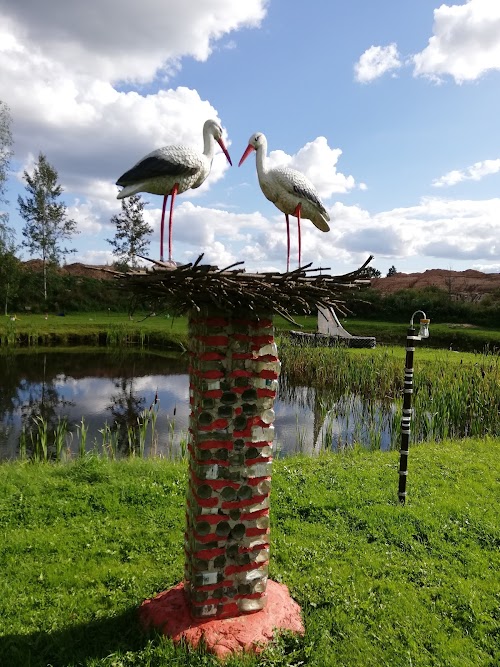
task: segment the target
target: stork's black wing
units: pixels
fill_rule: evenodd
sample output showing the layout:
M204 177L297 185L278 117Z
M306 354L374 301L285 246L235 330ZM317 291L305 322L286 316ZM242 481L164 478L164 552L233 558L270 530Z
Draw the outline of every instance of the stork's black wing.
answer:
M173 160L161 155L148 155L126 172L117 180L116 184L123 187L154 178L170 176L175 177L189 176L197 173L198 167Z
M324 210L324 207L315 190L309 188L301 187L300 185L294 184L293 189L296 194L305 199L310 201L316 205L320 210Z

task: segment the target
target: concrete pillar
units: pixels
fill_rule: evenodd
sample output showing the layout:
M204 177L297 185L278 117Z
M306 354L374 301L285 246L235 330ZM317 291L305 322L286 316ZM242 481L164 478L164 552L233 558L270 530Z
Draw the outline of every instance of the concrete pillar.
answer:
M271 487L272 447L274 435L274 404L280 367L274 338L272 316L267 313L238 312L218 313L211 309L200 313L191 311L189 322L190 392L191 409L189 447L189 480L185 542L185 573L184 588L192 618L204 619L227 618L261 610L265 607L269 554L269 499Z

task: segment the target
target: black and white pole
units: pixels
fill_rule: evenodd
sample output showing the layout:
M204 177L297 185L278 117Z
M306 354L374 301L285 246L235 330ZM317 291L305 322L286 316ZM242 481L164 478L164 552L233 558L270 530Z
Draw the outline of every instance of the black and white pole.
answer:
M406 498L406 484L408 472L408 462L412 412L413 378L414 372L413 363L415 347L415 342L420 340L429 336L428 326L430 321L423 311L416 311L411 318L406 341L406 353L404 383L403 405L401 425L401 441L399 475L399 484L398 495L400 503L404 505ZM414 318L417 313L421 313L424 317L420 321L420 329L418 335L413 322Z

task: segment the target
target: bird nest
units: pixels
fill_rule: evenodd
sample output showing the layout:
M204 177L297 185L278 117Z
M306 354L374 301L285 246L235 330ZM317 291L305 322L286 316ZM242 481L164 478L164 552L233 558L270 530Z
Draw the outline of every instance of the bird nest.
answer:
M318 309L332 307L343 315L350 311L346 306L345 292L362 289L370 284L365 270L372 256L357 270L340 276L333 276L325 273L329 268L313 268L308 264L293 271L282 273L276 272L248 273L242 268L235 268L245 262L238 262L223 269L209 265L201 264L203 253L195 262L177 266L146 258L154 266L148 270L130 270L125 273L105 270L114 274L119 283L118 287L127 291L133 298L136 305L146 305L156 311L166 310L174 315L182 315L191 310L199 311L203 308L212 308L222 312L247 311L275 313L296 325L292 315L313 313Z

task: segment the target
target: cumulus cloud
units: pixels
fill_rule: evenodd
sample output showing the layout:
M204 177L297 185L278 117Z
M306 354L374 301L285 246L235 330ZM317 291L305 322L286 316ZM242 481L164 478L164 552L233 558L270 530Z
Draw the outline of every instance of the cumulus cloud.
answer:
M363 53L354 67L355 78L358 82L367 83L372 81L380 77L387 72L394 71L402 66L396 43L393 43L387 46L372 46Z
M268 157L269 167L285 166L296 169L305 174L315 186L320 196L327 199L335 193L345 193L355 188L355 181L352 175L346 176L337 170L337 163L342 153L341 148L330 148L326 137L320 136L313 141L306 143L295 155L289 155L281 150L271 151Z
M436 257L474 262L476 266L496 266L500 253L497 221L500 217L500 198L480 201L437 198L423 198L417 205L373 213L357 205L348 205L337 202L330 207L331 231L323 234L305 219L302 225L302 262L330 268L333 272L340 273L359 265L372 253L378 260L385 258L391 261L417 257L424 263L427 257L432 265ZM267 216L260 213L238 213L198 206L186 200L176 210L174 218L174 258L180 261L193 261L204 251L206 261L222 267L244 257L246 270L266 271L283 269L286 259L286 230L284 216L278 213ZM157 257L160 211L154 209L148 219L155 227L150 256ZM87 253L83 256L76 255L74 261L93 263L112 261L110 253ZM291 268L297 265L298 246L296 220L291 218Z
M452 186L466 180L480 181L483 177L500 172L500 159L495 159L493 160L486 160L474 163L473 165L463 170L452 170L441 177L433 181L432 185L435 187L439 187Z
M128 81L143 82L151 81L159 72L167 73L178 66L180 57L191 56L202 61L208 58L215 42L225 35L242 28L258 26L265 16L267 0L247 0L243 3L226 0L213 0L209 3L201 3L196 0L185 0L179 3L174 0L143 0L139 3L130 1L100 0L99 4L61 0L53 0L49 3L41 3L36 0L2 0L2 23L18 45L37 44L37 57L44 57L47 62L58 62L63 52L65 65L76 73L88 75L110 82Z
M489 71L500 70L500 3L495 0L468 0L463 4L443 4L434 10L433 35L429 38L427 46L420 52L412 55L403 62L400 57L396 43L385 46L372 46L364 52L354 67L356 80L363 83L371 82L389 71L393 71L407 64L414 64L413 74L417 77L422 76L439 83L446 75L450 76L459 84L477 79Z
M217 110L194 90L184 87L161 89L156 93L146 95L126 88L127 82L148 82L178 66L184 55L206 60L218 39L243 27L257 26L265 15L267 0L253 0L243 3L234 3L230 0L216 0L203 6L192 0L177 4L171 0L146 0L140 3L103 0L98 9L91 3L70 3L58 0L42 6L33 0L21 3L5 0L0 9L0 98L8 103L15 119L13 128L17 159L24 163L30 151L36 154L41 149L57 169L66 188L73 191L85 190L98 179L113 182L136 161L156 147L173 143L184 143L202 151L202 125L207 118L220 119ZM211 176L202 189L221 178L227 166L222 155L216 155Z
M469 0L465 4L443 5L434 10L434 21L433 34L424 50L413 56L414 76L425 76L438 80L444 75L451 75L458 84L475 80L490 70L500 70L500 3L495 0Z
M185 243L194 244L202 249L206 246L213 245L216 239L223 239L229 243L245 241L248 233L254 234L268 227L268 223L265 217L259 213L241 214L219 209L197 206L190 202L183 202L180 206L176 207L174 219L174 227L176 238Z
M480 200L455 200L440 198L423 198L417 206L397 208L372 215L359 207L335 204L331 210L332 228L341 235L334 243L361 258L362 254L374 254L378 257L403 258L408 257L441 257L490 261L500 255L500 245L497 221L500 216L500 199Z
M117 259L113 256L111 248L110 250L88 250L83 252L79 252L69 258L67 263L79 262L90 265L101 266L107 265L110 266Z

